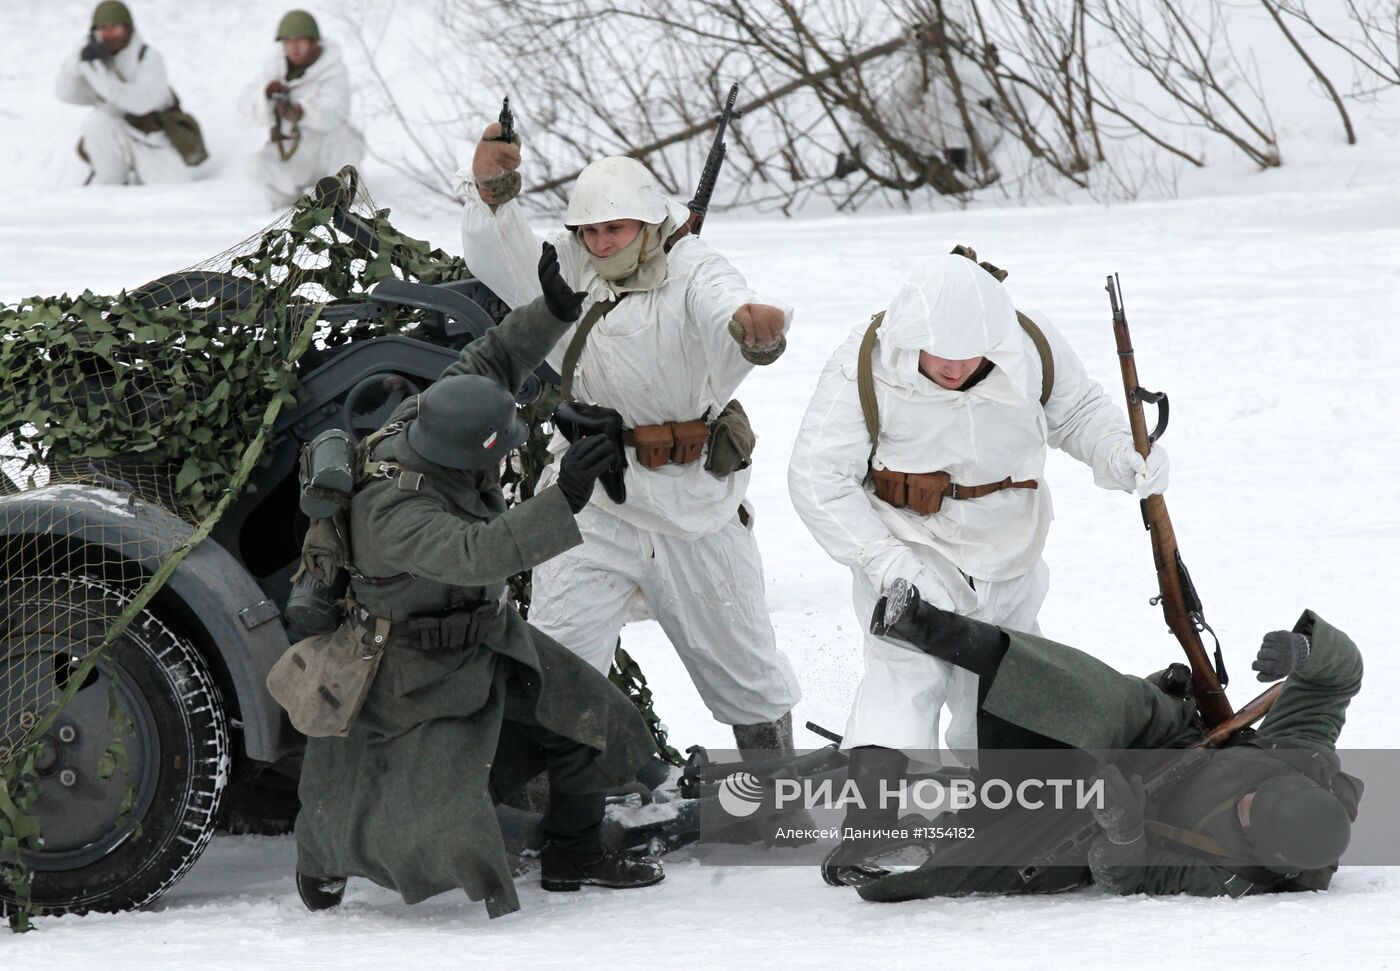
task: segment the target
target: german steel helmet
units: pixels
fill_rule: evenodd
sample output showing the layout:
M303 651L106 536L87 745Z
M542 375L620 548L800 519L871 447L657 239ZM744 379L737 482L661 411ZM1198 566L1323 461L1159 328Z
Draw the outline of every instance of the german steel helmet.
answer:
M420 395L417 415L406 431L409 446L422 457L444 467L462 470L483 470L493 468L511 451L525 442L528 430L518 413L514 396L500 383L481 375L457 375L440 380Z

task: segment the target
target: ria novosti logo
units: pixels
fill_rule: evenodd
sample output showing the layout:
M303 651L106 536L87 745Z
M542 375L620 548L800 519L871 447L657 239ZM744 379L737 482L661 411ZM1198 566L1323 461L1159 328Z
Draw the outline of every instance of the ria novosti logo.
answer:
M757 777L747 772L737 772L726 777L720 784L717 794L719 803L726 813L737 818L746 818L757 811L762 801L764 789L763 785Z

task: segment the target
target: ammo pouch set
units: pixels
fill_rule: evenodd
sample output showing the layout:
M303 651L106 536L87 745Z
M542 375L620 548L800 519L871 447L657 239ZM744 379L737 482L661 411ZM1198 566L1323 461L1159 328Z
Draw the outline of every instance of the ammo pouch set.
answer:
M641 426L623 431L623 444L634 449L638 463L651 470L669 464L686 465L697 461L710 445L703 468L720 479L750 465L756 439L743 408L737 400L730 400L712 421L701 419ZM596 405L579 405L573 401L573 378L587 338L593 328L623 297L614 300L595 302L580 322L566 350L561 367L561 410L567 405L616 413ZM609 489L609 496L616 502L622 502ZM561 427L568 438L567 425Z
M963 486L952 482L948 472L920 473L905 473L871 466L869 472L877 497L896 508L906 508L920 515L932 515L938 513L945 498L957 500L975 499L1006 489L1038 489L1037 480L1013 481L1009 476L1000 482L974 486Z
M736 399L729 401L712 422L704 419L639 426L624 432L624 442L635 450L638 463L647 468L657 468L667 464L688 465L705 456L704 469L720 479L751 465L756 438L742 405Z

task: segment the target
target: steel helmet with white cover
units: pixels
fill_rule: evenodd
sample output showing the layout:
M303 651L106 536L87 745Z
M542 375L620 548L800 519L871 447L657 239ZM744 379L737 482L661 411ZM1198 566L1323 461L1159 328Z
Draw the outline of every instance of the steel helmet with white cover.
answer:
M654 177L640 161L624 156L613 156L595 160L581 172L572 190L565 217L566 227L572 231L579 226L625 219L635 219L653 226L662 223L670 213L667 199Z

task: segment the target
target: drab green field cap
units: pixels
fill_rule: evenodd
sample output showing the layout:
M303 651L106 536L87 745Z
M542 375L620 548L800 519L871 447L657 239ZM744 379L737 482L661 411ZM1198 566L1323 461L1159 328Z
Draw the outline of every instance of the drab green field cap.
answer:
M92 27L95 29L103 26L122 25L129 29L134 29L133 19L127 6L120 0L102 0L94 9L92 17Z

